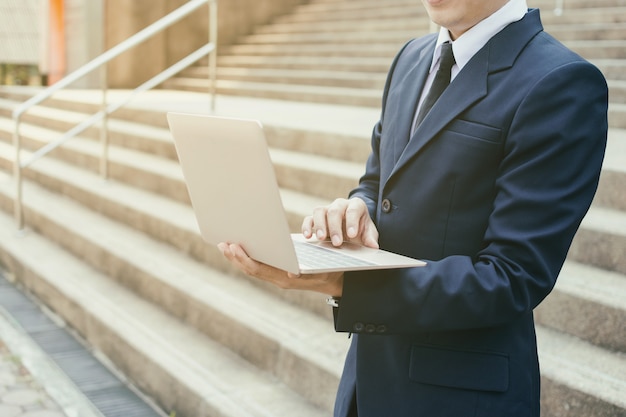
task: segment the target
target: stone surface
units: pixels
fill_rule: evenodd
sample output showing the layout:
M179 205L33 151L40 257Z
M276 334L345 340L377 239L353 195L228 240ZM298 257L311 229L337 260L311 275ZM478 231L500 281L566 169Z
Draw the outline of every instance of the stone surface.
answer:
M40 382L34 379L28 370L24 367L19 358L10 351L4 342L0 339L0 416L5 417L65 417L66 415L61 409L48 395Z

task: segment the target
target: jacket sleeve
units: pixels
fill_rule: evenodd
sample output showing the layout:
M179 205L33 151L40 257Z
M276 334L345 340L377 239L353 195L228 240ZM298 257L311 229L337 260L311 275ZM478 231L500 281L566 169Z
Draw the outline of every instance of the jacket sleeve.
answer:
M470 255L455 255L429 261L427 266L419 268L346 273L340 307L335 310L336 331L405 334L426 331L440 331L497 326L510 322L531 311L549 294L553 287L574 235L590 205L597 187L606 144L608 93L605 79L594 66L583 61L576 61L561 66L548 73L527 89L510 125L502 128L507 132L495 184L495 196L480 251ZM374 148L359 186L350 194L366 201L372 213L376 213L378 197L380 122L374 130L372 144Z

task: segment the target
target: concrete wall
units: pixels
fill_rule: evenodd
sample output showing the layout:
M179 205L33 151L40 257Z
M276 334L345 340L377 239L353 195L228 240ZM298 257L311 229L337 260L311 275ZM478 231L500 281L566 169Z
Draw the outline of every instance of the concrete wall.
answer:
M109 66L109 85L113 88L131 88L150 78L208 41L208 6L205 6L175 25L165 32L156 36L113 61ZM288 13L295 6L308 0L221 0L218 5L218 42L222 45L233 43L238 37L251 33L255 26L269 22L276 16ZM106 0L105 5L106 49L110 48L162 17L169 12L184 4L187 0Z
M165 15L168 10L167 6L168 0L106 0L105 5L105 42L107 50L118 44ZM111 62L108 68L108 74L109 86L115 88L133 88L157 73L165 67L166 59L165 49L166 33L160 33L125 53Z
M38 44L40 36L38 10L39 5L38 0L2 0L0 3L0 63L5 64L36 65L39 63L39 46Z
M103 52L104 42L103 0L65 0L64 4L65 10L65 33L66 55L66 65L67 73L71 72L98 56ZM96 70L75 83L72 87L76 88L99 87L100 77L98 71Z

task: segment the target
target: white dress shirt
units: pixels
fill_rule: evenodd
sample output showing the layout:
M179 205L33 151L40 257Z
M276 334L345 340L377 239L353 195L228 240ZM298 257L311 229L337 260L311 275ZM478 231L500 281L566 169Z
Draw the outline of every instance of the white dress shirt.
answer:
M509 0L503 7L471 28L454 41L451 38L449 32L446 28L440 28L439 35L437 41L429 74L426 79L413 121L412 132L414 131L416 118L420 108L433 82L436 73L439 67L441 51L441 45L446 42L451 42L456 64L452 67L451 74L451 83L461 70L480 49L495 35L511 23L519 21L524 17L528 10L527 0Z

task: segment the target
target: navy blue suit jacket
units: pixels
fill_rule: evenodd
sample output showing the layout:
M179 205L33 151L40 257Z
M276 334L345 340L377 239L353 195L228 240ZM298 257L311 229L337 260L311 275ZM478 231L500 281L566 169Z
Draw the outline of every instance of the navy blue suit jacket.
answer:
M607 87L602 73L543 31L538 10L532 10L520 21L509 25L486 44L459 73L409 140L410 130L418 98L432 59L436 37L431 35L408 42L394 60L385 86L381 119L373 130L372 149L363 178L351 195L365 200L380 233L380 247L428 261L427 267L399 270L346 273L340 307L334 310L336 330L355 334L347 358L335 408L335 416L345 416L356 389L359 417L409 416L440 417L526 417L539 415L539 369L532 311L552 289L573 237L595 194L605 148L607 131Z

